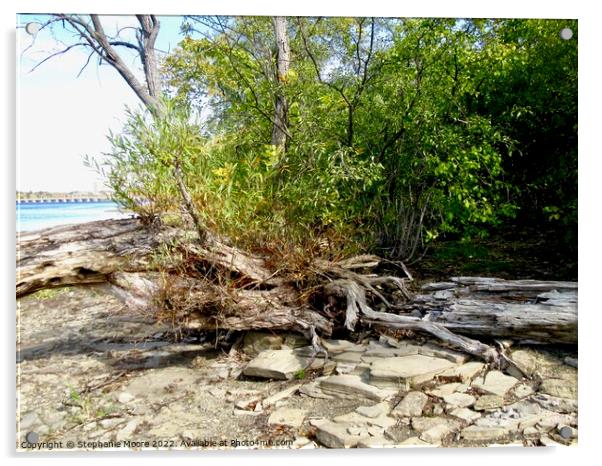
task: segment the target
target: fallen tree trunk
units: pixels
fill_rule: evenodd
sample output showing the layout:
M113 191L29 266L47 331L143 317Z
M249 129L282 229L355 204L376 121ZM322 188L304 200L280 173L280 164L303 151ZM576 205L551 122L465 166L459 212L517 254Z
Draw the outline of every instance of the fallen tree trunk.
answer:
M413 301L402 307L406 311L421 311L423 320L439 324L450 330L464 335L493 337L518 339L541 343L558 343L577 344L577 283L571 282L525 280L506 280L495 278L471 277L453 277L450 282L430 283L421 288L432 293L416 296Z
M20 297L40 289L70 285L107 282L108 275L116 271L135 271L148 270L150 254L161 244L167 241L178 232L168 229L153 232L136 219L101 221L57 227L31 232L20 233L17 238L16 296Z
M495 303L479 301L462 300L447 305L443 311L429 313L426 320L439 324L452 331L466 335L500 337L526 340L541 343L558 343L577 344L577 304L564 305Z
M570 282L517 281L475 277L457 277L448 282L423 285L423 294L411 295L406 286L411 277L405 266L370 255L358 256L335 262L316 259L306 271L324 285L305 290L296 288L296 281L283 270L275 272L267 266L268 258L240 250L221 239L208 234L203 244L193 241L194 233L162 225L146 226L136 219L103 221L48 229L20 235L18 245L16 295L20 297L42 288L109 281L128 306L154 316L160 320L169 319L177 328L213 331L219 329L242 331L254 329L296 330L311 338L316 350L320 350L318 334L329 336L338 325L352 332L371 325L396 329L409 329L430 334L455 348L488 361L501 361L504 353L472 337L500 337L551 343L577 343L577 284ZM158 264L155 257L158 250L167 247L176 252L175 264ZM396 267L402 276L375 274L380 266Z
M194 233L162 225L147 226L137 219L122 219L118 220L105 220L51 228L19 234L17 238L16 295L20 297L40 289L70 285L107 282L113 272L142 272L156 269L157 265L151 261L161 246L173 245L178 241L187 245L186 254L192 256L199 267L205 266L206 271L213 269L220 273L227 274L229 279L239 279L246 284L259 282L275 286L278 281L264 264L263 259L230 246L215 237L207 237L203 247L187 241Z

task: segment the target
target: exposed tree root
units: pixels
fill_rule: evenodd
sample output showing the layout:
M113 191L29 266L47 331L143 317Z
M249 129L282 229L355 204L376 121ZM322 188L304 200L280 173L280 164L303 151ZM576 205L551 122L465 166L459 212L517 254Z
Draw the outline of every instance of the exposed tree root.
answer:
M468 277L453 278L450 282L425 285L422 295L412 295L406 286L412 277L402 263L387 261L372 255L363 255L334 262L316 259L306 271L323 284L308 289L298 289L298 282L284 270L275 271L268 266L268 258L242 251L219 238L209 235L202 245L188 240L190 233L165 226L146 227L136 219L104 221L49 229L22 235L18 246L16 293L18 297L42 288L109 281L127 305L183 329L244 331L256 329L291 330L304 334L312 343L314 354L325 353L319 336L330 336L337 327L353 332L370 325L429 333L454 348L490 362L511 364L504 352L467 336L504 337L567 343L576 342L576 284L567 282L509 281ZM179 262L171 265L159 264L154 256L165 245L180 252ZM397 268L397 274L378 274L384 269Z
M365 323L382 325L388 327L399 329L419 330L429 333L455 348L490 362L496 361L498 357L497 351L493 348L475 340L457 335L437 324L415 317L399 315L375 311L367 304L366 293L359 283L346 279L340 279L325 286L325 293L331 296L343 297L346 302L346 325L349 330L353 330L359 318Z

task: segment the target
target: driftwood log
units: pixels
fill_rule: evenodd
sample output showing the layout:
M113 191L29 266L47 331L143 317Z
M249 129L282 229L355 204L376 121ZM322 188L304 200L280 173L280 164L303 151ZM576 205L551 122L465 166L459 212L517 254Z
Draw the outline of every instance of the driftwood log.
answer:
M453 347L488 361L499 361L504 358L499 349L472 338L507 338L549 343L577 343L577 284L570 282L517 281L474 277L457 277L448 282L432 283L423 286L420 294L412 294L407 290L411 277L405 266L369 254L335 262L316 259L308 271L319 283L302 290L285 270L272 270L267 257L242 251L222 239L209 235L203 244L195 243L193 232L161 225L146 226L136 219L102 221L47 229L20 235L17 242L17 269L16 296L20 297L43 288L104 282L110 283L126 304L152 314L159 319L169 319L183 329L216 330L284 329L299 331L312 339L316 350L321 350L318 335L330 336L335 328L345 328L351 332L370 325L429 333ZM172 264L157 261L157 254L163 247L178 252L179 259Z
M411 303L404 307L405 311L418 310L424 314L423 319L445 326L449 330L467 335L520 339L541 343L558 343L577 344L577 283L573 282L526 280L506 280L495 278L471 277L453 277L450 282L425 284L421 289L429 293L415 296Z

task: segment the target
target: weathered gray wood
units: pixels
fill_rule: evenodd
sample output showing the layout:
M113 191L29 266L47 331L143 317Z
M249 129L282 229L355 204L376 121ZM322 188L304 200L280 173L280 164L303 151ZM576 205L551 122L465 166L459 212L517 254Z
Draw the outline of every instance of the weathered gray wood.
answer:
M507 280L495 278L475 277L452 277L452 282L430 283L423 286L422 290L432 293L418 295L406 306L404 310L421 310L425 315L424 319L443 326L453 332L473 336L506 337L544 343L558 343L577 344L577 300L578 282L527 280Z
M16 293L19 297L43 288L103 282L108 281L113 272L142 272L151 270L156 266L152 260L159 247L190 236L190 232L164 226L147 227L137 219L121 219L117 220L105 220L74 225L70 225L23 233L17 236ZM183 243L183 247L200 262L206 262L208 268L215 268L246 284L258 284L276 286L280 281L265 265L262 257L252 255L226 244L217 237L208 235L203 246L190 242Z
M527 291L576 290L578 286L577 282L555 281L525 280L508 280L496 278L484 277L452 277L451 281L459 285L470 286L473 291L490 291L494 292L507 291Z
M462 300L451 304L441 312L431 312L426 316L429 321L439 324L452 331L467 335L479 336L508 337L536 341L544 343L560 343L577 344L577 304L569 304L562 306L543 304L492 303L477 301Z
M333 263L319 260L314 263L315 272L327 281L323 291L327 304L324 309L312 309L293 284L267 267L266 258L245 252L210 234L202 245L191 240L195 233L164 226L147 227L136 219L102 221L54 228L21 234L18 242L16 293L18 297L42 288L108 281L128 305L170 320L180 327L213 330L217 328L235 330L264 329L294 329L315 337L316 330L323 335L331 335L337 312L345 312L345 327L354 331L358 323L381 325L427 332L461 350L490 361L501 358L495 349L471 337L511 338L549 343L577 343L577 284L570 282L548 282L529 280L505 280L477 277L455 277L452 282L428 284L425 288L426 293L412 297L406 289L406 279L370 274L381 261L375 256L360 256ZM157 265L153 258L159 246L175 243L191 265L191 274L152 271ZM404 311L420 310L422 317L403 315ZM377 312L371 306L374 301L388 312Z
M152 232L136 219L123 219L119 220L100 221L50 228L33 232L22 233L17 236L16 295L19 297L43 288L80 284L98 283L107 281L109 274L118 271L138 271L150 269L150 253L160 244L168 241L178 234L174 229L166 229Z
M346 304L346 324L351 331L359 319L366 323L382 325L388 327L421 331L429 333L457 349L491 362L499 360L499 354L494 348L475 340L455 334L440 324L415 317L398 315L384 312L374 311L367 303L365 290L358 283L348 279L341 279L332 282L325 286L325 293L329 296L333 296L339 298L343 297Z

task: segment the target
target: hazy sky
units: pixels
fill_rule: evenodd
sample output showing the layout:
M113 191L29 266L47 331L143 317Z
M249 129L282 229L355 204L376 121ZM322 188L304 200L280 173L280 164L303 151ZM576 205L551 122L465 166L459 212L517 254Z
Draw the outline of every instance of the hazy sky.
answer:
M135 107L139 105L137 97L113 68L107 65L98 66L98 60L92 60L90 64L78 78L77 74L87 59L88 53L83 47L77 47L44 63L31 73L31 68L51 52L65 48L58 41L69 41L70 37L57 26L53 35L50 31L42 30L34 39L23 29L17 29L17 88L18 124L19 132L17 138L17 189L22 191L37 190L66 192L77 190L94 190L103 189L103 183L96 173L83 165L83 155L98 156L110 149L106 137L110 129L117 133L123 127L125 106ZM164 50L173 49L182 37L179 33L180 17L160 17L161 27L157 48ZM128 16L113 16L102 19L108 32L135 22L135 18ZM40 16L20 15L17 19L19 26L34 20L43 20ZM136 67L134 57L130 54L130 64Z

